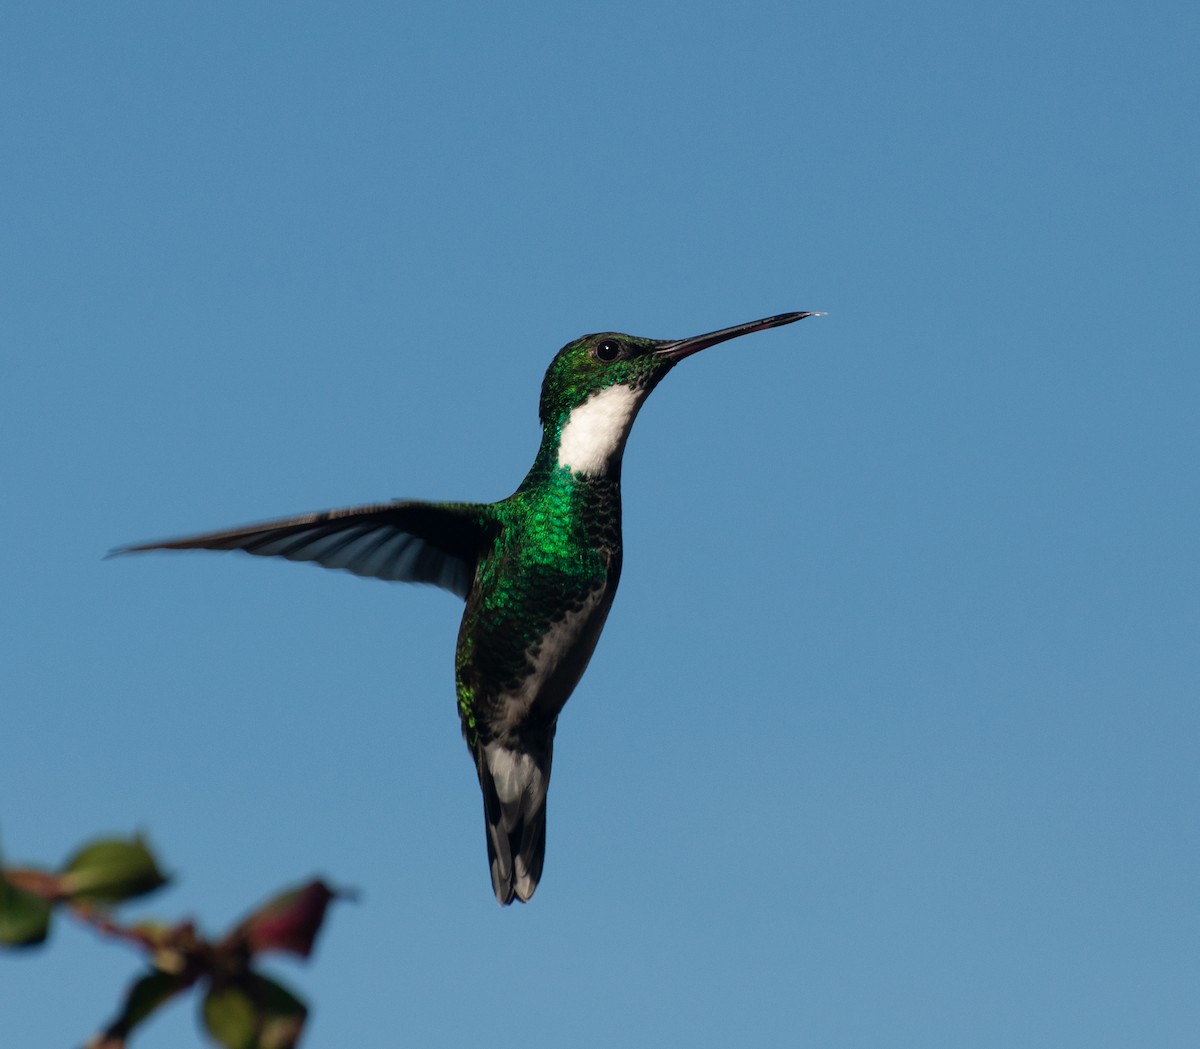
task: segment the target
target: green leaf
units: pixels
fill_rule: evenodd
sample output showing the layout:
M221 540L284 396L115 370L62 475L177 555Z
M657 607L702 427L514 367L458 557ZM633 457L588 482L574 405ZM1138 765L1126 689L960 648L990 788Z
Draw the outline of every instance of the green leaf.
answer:
M293 1049L299 1042L307 1017L307 1006L284 986L266 977L252 973L250 977L255 997L260 1006L260 1025L258 1049Z
M227 1049L296 1049L307 1017L307 1006L280 983L249 971L235 982L209 992L203 1004L203 1018L207 1029L212 1038Z
M256 1049L258 1025L258 1011L249 995L241 986L228 985L219 989L210 990L203 1002L202 1013L204 1022L210 1036L226 1049Z
M62 890L74 901L101 904L113 904L144 895L162 886L167 880L158 867L155 858L139 836L130 840L104 839L89 844L76 853L67 863L61 877Z
M124 1045L126 1039L135 1027L141 1023L167 1001L188 987L193 981L173 974L156 971L151 971L134 982L128 990L121 1013L90 1045L103 1047Z
M41 897L10 884L0 872L0 946L11 947L30 947L44 942L48 934L52 912L52 904Z

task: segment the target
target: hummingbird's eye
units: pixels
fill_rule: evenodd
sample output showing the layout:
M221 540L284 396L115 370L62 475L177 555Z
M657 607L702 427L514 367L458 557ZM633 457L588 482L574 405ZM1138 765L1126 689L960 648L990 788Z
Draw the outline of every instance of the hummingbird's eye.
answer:
M613 339L605 339L596 345L595 350L595 355L598 360L606 363L614 361L621 355L622 349L621 343Z

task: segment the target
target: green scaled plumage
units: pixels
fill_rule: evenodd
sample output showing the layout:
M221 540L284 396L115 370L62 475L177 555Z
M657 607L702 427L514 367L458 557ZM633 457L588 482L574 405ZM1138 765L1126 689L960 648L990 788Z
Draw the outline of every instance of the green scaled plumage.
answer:
M538 884L544 860L547 795L558 716L588 664L615 595L622 562L620 468L627 437L643 401L678 361L710 345L814 315L802 312L780 315L684 340L660 341L604 332L568 343L554 358L543 382L540 411L544 437L532 468L513 496L494 504L402 501L305 515L248 527L123 548L118 553L163 549L233 550L310 562L385 580L432 583L466 599L456 653L456 691L464 737L472 753L483 796L493 892L502 904L529 900Z

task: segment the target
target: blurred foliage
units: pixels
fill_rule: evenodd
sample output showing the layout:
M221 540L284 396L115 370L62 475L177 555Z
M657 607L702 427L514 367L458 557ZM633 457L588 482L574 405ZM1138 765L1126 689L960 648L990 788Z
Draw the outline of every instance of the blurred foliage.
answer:
M0 856L0 948L30 948L45 943L57 908L101 934L134 946L146 956L147 969L129 985L115 1018L87 1043L87 1049L124 1049L132 1032L166 1003L197 985L202 993L200 1019L210 1039L227 1049L290 1049L298 1044L307 1018L307 1005L286 987L256 969L259 955L273 951L309 958L331 900L347 896L318 879L284 890L257 907L225 934L213 940L201 934L191 919L172 924L142 921L123 925L113 916L113 908L161 888L168 880L143 838L102 838L82 846L58 870L8 865Z

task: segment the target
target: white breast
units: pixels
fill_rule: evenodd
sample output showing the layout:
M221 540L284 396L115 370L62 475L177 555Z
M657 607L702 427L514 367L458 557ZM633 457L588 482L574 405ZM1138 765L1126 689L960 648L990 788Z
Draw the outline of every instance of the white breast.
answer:
M613 385L592 395L584 403L573 409L562 429L558 454L558 464L581 474L596 474L604 472L612 458L622 451L637 412L644 395L624 385Z

